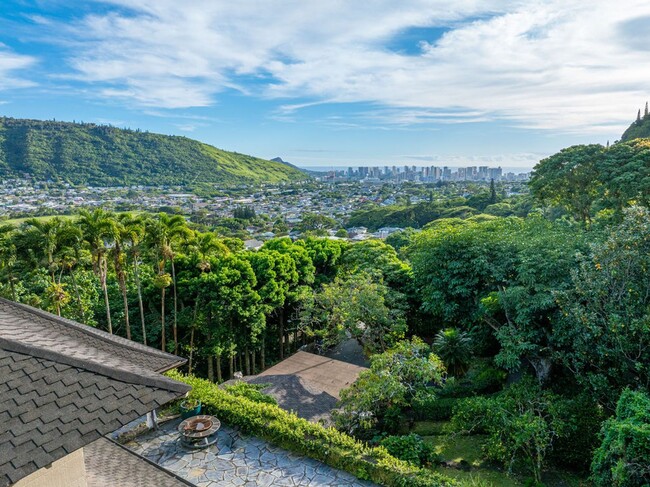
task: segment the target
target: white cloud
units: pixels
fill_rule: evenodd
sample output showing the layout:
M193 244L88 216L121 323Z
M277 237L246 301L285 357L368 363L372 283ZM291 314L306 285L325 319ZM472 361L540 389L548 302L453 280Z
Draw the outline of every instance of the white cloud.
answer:
M171 108L213 105L219 92L232 87L252 96L287 99L278 116L285 117L316 102L371 102L380 109L359 114L386 123L449 123L503 119L517 126L584 133L609 133L630 121L636 108L648 97L647 86L650 73L646 50L638 48L650 11L650 4L644 1L524 0L508 2L493 0L423 0L348 2L343 0L263 2L148 0L105 0L118 8L113 13L86 17L69 31L79 40L78 53L71 54L71 62L82 80L103 83L102 95L128 99L145 106ZM393 38L414 27L445 27L449 29L440 39L421 39L419 54L394 53L386 47Z
M26 79L19 77L16 72L26 69L33 65L36 61L33 57L17 54L8 49L4 44L0 43L0 90L33 86L34 83Z

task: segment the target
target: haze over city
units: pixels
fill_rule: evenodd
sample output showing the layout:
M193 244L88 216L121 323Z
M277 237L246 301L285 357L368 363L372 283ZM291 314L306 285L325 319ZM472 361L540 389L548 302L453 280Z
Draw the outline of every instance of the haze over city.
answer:
M302 167L320 167L398 164L465 166L482 165L527 169L544 157L570 144L616 141L646 97L649 3L638 1L516 1L435 1L375 2L352 5L347 2L228 2L120 0L81 2L7 0L0 14L0 113L11 117L91 122L191 137L219 147L265 158L279 157Z

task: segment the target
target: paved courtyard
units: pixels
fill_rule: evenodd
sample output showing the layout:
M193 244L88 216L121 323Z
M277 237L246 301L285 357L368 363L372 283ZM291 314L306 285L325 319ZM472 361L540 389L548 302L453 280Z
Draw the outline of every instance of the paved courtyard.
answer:
M350 474L330 467L320 462L293 454L254 437L242 435L236 430L223 425L218 432L218 440L216 444L202 450L188 449L180 444L177 427L181 419L164 423L158 431L151 431L136 438L125 445L136 453L158 464L168 470L200 487L215 487L238 486L252 487L287 486L339 487L369 487L375 484L357 479Z

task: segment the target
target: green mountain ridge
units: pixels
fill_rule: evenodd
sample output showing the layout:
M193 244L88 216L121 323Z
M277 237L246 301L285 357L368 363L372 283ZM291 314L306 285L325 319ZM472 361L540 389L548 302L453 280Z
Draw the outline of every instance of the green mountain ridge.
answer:
M28 174L38 180L54 180L99 186L134 185L184 185L198 183L216 183L226 185L303 180L309 178L303 172L284 164L233 152L228 152L187 137L165 135L95 124L23 119L0 117L0 177L12 177Z

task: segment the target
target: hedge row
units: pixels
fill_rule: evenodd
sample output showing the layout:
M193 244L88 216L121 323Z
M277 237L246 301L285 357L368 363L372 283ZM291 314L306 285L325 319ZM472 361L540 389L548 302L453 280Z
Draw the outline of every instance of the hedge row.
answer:
M200 399L208 413L215 415L227 425L238 427L244 432L264 439L280 447L325 463L332 467L346 471L361 479L370 480L381 485L399 487L437 487L458 486L457 482L442 475L413 465L391 456L384 447L371 447L333 428L327 428L298 417L274 405L254 402L242 397L235 396L206 380L182 375L174 370L167 374L173 379L184 382L193 387L189 397Z

